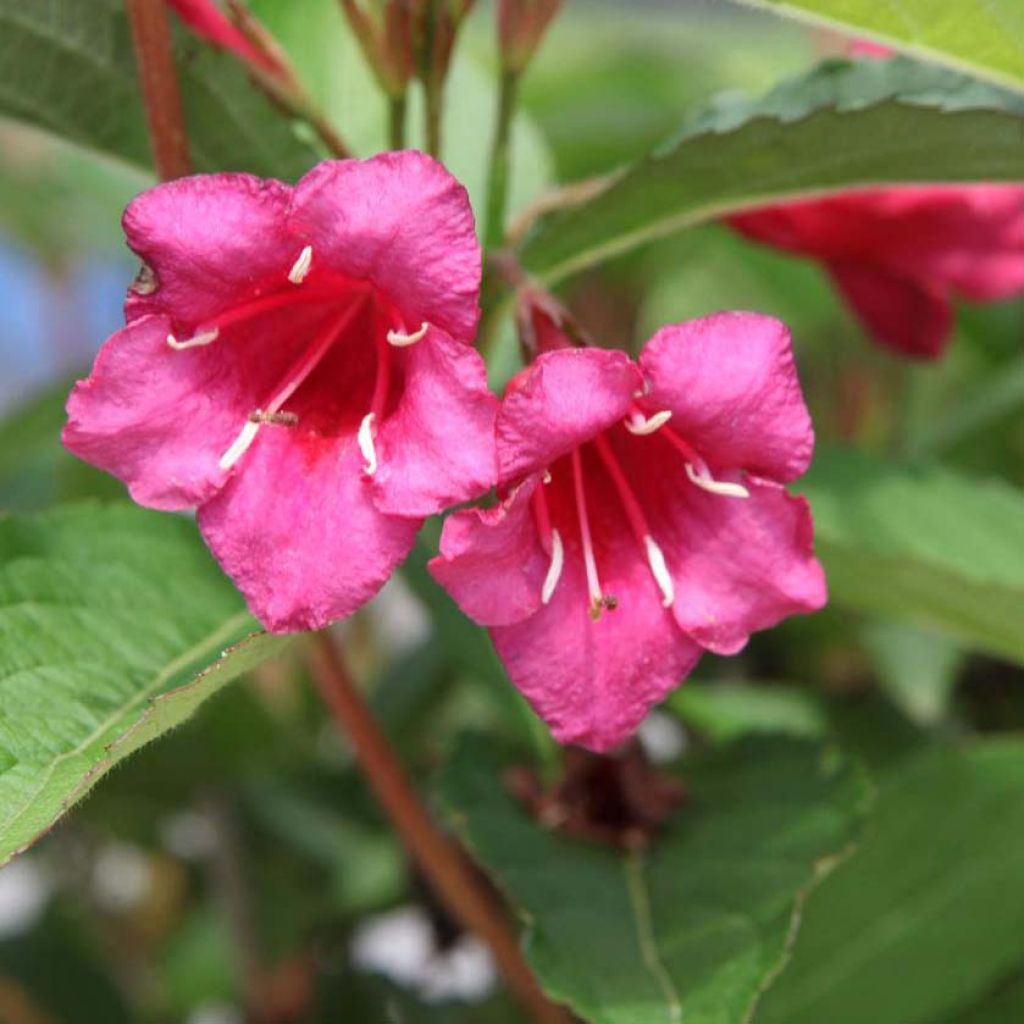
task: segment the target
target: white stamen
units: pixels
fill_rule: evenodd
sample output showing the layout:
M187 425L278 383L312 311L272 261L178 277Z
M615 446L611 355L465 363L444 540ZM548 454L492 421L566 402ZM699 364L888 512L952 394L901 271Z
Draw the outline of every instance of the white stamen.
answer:
M377 469L377 459L373 437L373 423L376 415L370 411L362 420L357 435L357 442L365 461L364 471L368 476L373 476Z
M625 420L625 425L628 430L635 435L649 435L653 433L666 423L672 415L670 410L662 410L646 418L638 412Z
M313 253L313 249L311 245L306 245L303 249L291 268L288 275L288 280L295 285L301 284L307 275L311 267Z
M220 457L219 464L221 470L227 471L242 457L251 445L260 429L261 423L248 420L243 427L237 438L226 452Z
M655 580L663 596L662 605L667 608L673 604L675 595L673 582L662 551L652 537L646 536L644 540L648 561Z
M172 334L168 334L166 341L169 347L175 350L184 350L207 345L215 341L219 337L219 332L218 328L213 328L207 331L201 332L188 339L180 341Z
M542 483L546 485L552 483L552 475L549 469L544 469L542 476Z
M691 482L703 489L711 493L723 496L745 499L749 498L750 494L747 488L740 484L716 480L712 477L709 469L705 463L701 462L695 465L690 463L686 463L686 473Z
M562 573L564 562L564 550L561 538L557 529L552 529L551 534L551 561L542 588L541 596L542 604L547 605L550 601Z
M429 328L428 322L423 322L418 330L411 334L407 334L397 331L389 330L387 334L387 340L392 346L401 348L410 346L418 342L424 338Z

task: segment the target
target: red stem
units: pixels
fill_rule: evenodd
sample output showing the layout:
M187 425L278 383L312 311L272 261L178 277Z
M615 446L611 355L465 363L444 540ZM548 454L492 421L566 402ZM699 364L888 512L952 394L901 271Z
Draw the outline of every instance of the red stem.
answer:
M313 635L307 663L323 699L342 732L350 739L359 765L404 844L453 916L466 928L475 933L489 945L505 981L537 1024L570 1024L572 1017L545 997L521 953L518 942L489 890L484 886L461 851L443 835L425 810L390 746L355 687L340 650L327 632Z
M142 94L155 168L160 179L165 181L191 173L191 163L173 54L171 33L163 0L126 0L126 9L131 27Z

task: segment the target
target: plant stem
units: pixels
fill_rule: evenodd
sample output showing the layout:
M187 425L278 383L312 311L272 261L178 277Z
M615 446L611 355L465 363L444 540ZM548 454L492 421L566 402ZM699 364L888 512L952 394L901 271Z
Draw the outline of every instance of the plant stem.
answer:
M126 0L126 7L131 29L154 163L158 176L165 181L191 173L191 163L172 48L172 40L164 0Z
M427 152L436 159L440 159L442 142L441 133L441 125L443 105L443 84L426 81L424 85L425 131Z
M485 244L487 248L496 248L504 242L505 222L510 180L510 147L511 127L518 99L519 72L515 70L504 70L501 77L496 122L489 169L486 213Z
M405 148L406 111L407 105L407 95L403 92L400 96L389 96L388 105L389 127L389 147L393 150L400 150Z
M340 649L326 631L311 636L307 664L324 701L342 732L349 738L362 771L405 846L456 920L487 943L507 984L537 1024L570 1024L570 1016L546 998L522 956L516 939L505 917L460 850L444 836L425 810L389 744L354 685Z

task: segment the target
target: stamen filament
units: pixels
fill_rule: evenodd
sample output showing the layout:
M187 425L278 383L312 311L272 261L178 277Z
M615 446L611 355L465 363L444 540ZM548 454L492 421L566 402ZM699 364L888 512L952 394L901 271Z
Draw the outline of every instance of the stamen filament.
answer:
M373 436L373 425L376 415L372 412L368 412L363 418L357 433L357 442L365 461L364 472L370 476L374 476L378 465Z
M423 339L426 335L429 329L429 323L423 322L418 330L410 334L407 334L399 331L389 330L386 335L387 342L391 345L399 348L412 346Z
M179 341L173 334L168 334L166 340L169 347L175 350L179 351L207 345L217 340L219 333L219 329L215 327L214 328L201 332L187 339Z
M601 433L595 439L595 447L612 481L632 531L643 548L653 576L662 594L662 605L669 608L674 600L674 587L663 553L653 538L647 520L627 478L606 437Z
M626 428L634 435L643 436L652 434L665 424L671 417L671 410L663 410L655 413L646 418L640 410L636 410L624 421Z
M281 307L299 304L336 303L339 298L337 290L330 291L291 292L277 292L264 296L260 296L234 307L204 323L204 330L197 337L210 332L222 330L227 327Z
M273 397L259 410L261 417L258 422L248 419L235 441L219 460L219 467L225 471L231 468L250 447L262 425L267 422L267 418L279 413L282 407L293 395L320 362L360 308L365 296L361 296L345 309L291 367L285 378L283 385L279 386Z
M313 249L311 245L306 245L303 249L291 268L288 274L288 280L293 284L297 285L301 284L308 274L311 267L313 253Z
M550 601L562 573L564 565L564 548L558 529L552 529L550 535L551 557L549 568L542 586L541 599L543 605L547 605Z
M592 619L597 620L606 604L598 573L588 515L579 448L574 448L571 453L571 461L575 501L583 551L590 603L589 613Z
M663 553L659 545L649 535L644 538L644 543L648 562L656 582L662 593L662 605L666 608L671 607L675 600L674 584Z
M741 484L731 482L714 480L708 467L702 460L698 459L695 463L687 463L685 468L688 478L697 486L709 492L717 495L743 499L750 498L750 491Z

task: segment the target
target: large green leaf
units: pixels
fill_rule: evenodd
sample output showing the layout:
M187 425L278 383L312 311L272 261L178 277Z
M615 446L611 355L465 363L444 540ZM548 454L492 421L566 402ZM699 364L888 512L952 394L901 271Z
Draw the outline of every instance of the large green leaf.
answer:
M541 219L525 242L521 259L529 271L551 281L663 235L744 209L805 195L889 182L1024 179L1024 100L951 72L899 59L890 61L830 62L754 101L725 98L692 120L677 139L638 163L611 176L595 197Z
M196 536L194 525L185 519L142 511L132 506L87 504L66 507L33 517L0 519L0 864L41 835L112 766L145 743L185 720L205 700L231 679L280 650L282 639L260 634L249 636L256 627L230 583L222 576Z
M712 759L687 766L688 799L649 854L625 853L560 837L532 821L503 790L489 743L468 741L447 768L441 790L453 823L529 924L527 955L551 997L567 1003L591 1024L739 1024L747 1019L763 987L784 964L803 898L853 842L865 794L859 773L818 747L794 741L766 741L737 744Z
M826 448L818 453L808 477L799 485L812 501L817 549L827 571L831 602L944 632L973 647L1024 663L1024 495L997 480L978 480L936 467L905 467L889 465L852 451Z
M150 155L129 30L122 0L0 0L0 113L46 129L75 142L140 165L150 166ZM231 55L214 53L198 41L182 33L177 49L182 96L194 164L198 171L238 170L290 179L297 177L317 160L314 151L296 137L289 122L257 92L236 60Z
M746 0L740 0L746 4L877 39L901 48L954 65L1024 90L1024 6L1016 0L884 0Z
M869 832L857 854L839 868L807 902L790 964L764 999L756 1024L902 1024L934 1020L973 1002L1024 958L1024 744L1012 740L983 743L964 749L935 749L899 765L881 786Z

